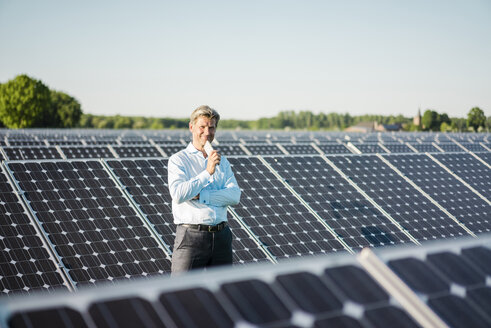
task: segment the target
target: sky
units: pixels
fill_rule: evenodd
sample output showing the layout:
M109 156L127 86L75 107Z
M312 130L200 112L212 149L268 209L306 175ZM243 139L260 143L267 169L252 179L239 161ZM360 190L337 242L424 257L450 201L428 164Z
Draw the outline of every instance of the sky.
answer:
M20 74L26 74L41 81L52 89L62 91L76 98L87 114L185 118L197 106L207 104L220 112L222 119L255 119L274 116L281 111L291 110L329 113L370 114L414 116L419 110L431 109L455 117L465 117L472 107L481 107L487 116L491 116L491 0L443 1L381 1L276 0L220 1L104 1L0 0L0 83L5 83Z

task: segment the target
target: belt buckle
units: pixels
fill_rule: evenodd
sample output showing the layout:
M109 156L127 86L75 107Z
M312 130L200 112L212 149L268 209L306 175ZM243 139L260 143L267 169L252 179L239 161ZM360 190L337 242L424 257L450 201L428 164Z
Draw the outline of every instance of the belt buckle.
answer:
M208 228L208 232L213 232L213 226L209 225Z

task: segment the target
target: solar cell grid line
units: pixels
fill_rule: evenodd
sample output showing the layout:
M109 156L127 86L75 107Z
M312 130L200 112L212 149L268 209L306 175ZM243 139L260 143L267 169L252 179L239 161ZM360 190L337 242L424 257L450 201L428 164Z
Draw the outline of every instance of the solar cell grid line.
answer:
M42 295L0 303L4 310L0 312L0 324L6 328L23 327L37 328L57 325L66 326L68 322L77 327L105 327L109 326L126 327L342 327L419 327L414 320L393 297L388 294L356 261L352 255L333 258L324 256L296 260L275 265L255 265L238 271L227 268L197 272L172 278L162 277L149 281L139 280L117 286L103 286L81 290L76 293L58 293L41 299Z
M338 239L326 229L325 225L319 221L315 215L279 180L259 158L255 157L229 158L229 160L242 192L240 204L233 208L235 212L257 237L264 247L278 260L295 256L310 255L324 253L337 252L345 249Z
M114 155L107 146L60 146L61 150L67 159L93 158L114 158Z
M491 198L491 171L490 167L485 165L468 153L443 153L439 154L428 154L431 158L435 159L443 165L459 178L463 180L464 184L468 184L483 196L489 201Z
M3 147L3 151L4 150L9 160L20 160L43 159L62 159L62 157L58 150L53 146L36 146L26 147L20 146L18 147Z
M111 146L120 158L137 157L162 157L162 155L157 148L151 145L145 144L146 145L139 144L141 145L125 146L121 146L117 145Z
M285 149L287 153L292 155L305 154L319 154L319 151L315 148L309 143L302 143L292 144L282 143L281 146Z
M253 155L277 155L284 154L282 150L275 144L261 144L253 143L255 144L247 143L243 146Z
M440 152L433 144L429 143L423 143L409 142L409 145L415 148L418 152L422 153L427 152Z
M71 289L72 288L58 267L58 263L49 251L47 246L31 218L14 188L10 183L4 170L0 167L0 211L2 215L0 222L0 295L7 295L19 293L29 293L35 290Z
M382 145L390 151L390 153L413 153L414 151L405 144L395 143L385 143Z
M351 249L360 249L368 246L372 247L405 243L411 242L407 234L388 219L338 173L320 156L298 156L292 157L288 156L278 157L263 157L268 163L285 181L322 219Z
M107 160L105 161L112 171L120 183L129 194L150 224L163 241L167 248L172 252L174 243L176 226L173 222L172 207L172 200L168 188L167 167L168 159L126 159L124 160ZM267 260L267 255L248 234L245 230L236 220L233 216L228 215L228 222L234 237L233 240L234 263L239 264L253 262L258 262Z
M350 156L328 156L327 158L365 193L408 233L419 242L445 238L453 238L469 234L466 230L453 220L422 194L375 155L352 155ZM401 154L389 155L395 158L406 155Z
M170 262L167 255L151 233L116 183L100 161L88 159L84 160L5 162L16 182L33 214L42 228L74 285L98 283L102 281L110 281L170 272Z
M384 158L391 164L399 170L409 179L444 209L459 221L465 227L475 234L491 231L491 219L489 215L491 212L491 206L454 177L429 157L423 154L403 155L396 156L384 155Z
M491 251L490 234L471 240L466 238L450 241L442 241L438 243L432 243L427 247L412 248L397 250L374 250L375 254L410 288L450 327L489 327L491 323L491 317L489 312L491 289L486 281L491 273Z

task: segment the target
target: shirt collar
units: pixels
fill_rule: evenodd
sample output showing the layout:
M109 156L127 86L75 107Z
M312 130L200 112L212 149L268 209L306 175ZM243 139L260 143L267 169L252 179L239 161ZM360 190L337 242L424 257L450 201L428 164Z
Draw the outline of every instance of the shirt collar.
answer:
M201 151L197 150L194 146L192 142L190 142L186 148L186 150L190 153L194 154L197 153L201 153Z

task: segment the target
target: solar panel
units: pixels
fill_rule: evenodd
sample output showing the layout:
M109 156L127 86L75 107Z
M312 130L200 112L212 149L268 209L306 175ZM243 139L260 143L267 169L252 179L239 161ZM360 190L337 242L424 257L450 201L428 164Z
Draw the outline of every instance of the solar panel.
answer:
M420 154L412 155L386 156L386 158L406 176L428 194L469 229L474 233L491 232L491 218L488 213L491 213L491 205L479 197L468 188L426 155Z
M42 159L61 159L62 157L56 148L52 146L38 146L24 147L18 146L20 147L2 147L9 160L19 160Z
M247 143L245 146L250 152L253 155L273 155L284 154L280 148L275 144L252 144Z
M227 144L221 143L218 145L213 145L213 146L220 154L228 156L235 156L246 155L245 151L242 149L240 145L236 144Z
M354 146L363 153L386 153L386 151L381 147L377 144L371 144L367 143L363 144L359 143L353 143Z
M405 144L395 143L384 143L383 146L388 149L391 153L413 153L414 151Z
M488 151L487 149L480 144L478 143L459 143L468 150L474 152L483 152Z
M316 146L321 149L324 154L337 154L348 153L352 153L344 144L332 143L320 143L320 144Z
M443 238L450 238L467 235L466 231L400 176L375 155L355 155L351 156L332 156L327 158L331 161L385 211L419 242ZM398 160L406 155L383 155L390 159Z
M99 161L91 160L73 161L11 162L6 164L13 174L29 205L63 264L63 268L67 271L74 284L85 284L151 275L170 271L170 262L160 243L147 227Z
M149 145L143 145L139 145L127 146L111 146L120 158L137 157L163 157L156 147Z
M410 242L408 236L397 227L365 198L338 173L320 156L312 156L294 157L287 156L283 157L265 157L266 161L270 164L314 211L319 214L334 231L341 238L352 248L362 248L366 246L379 246Z
M9 139L9 145L13 147L26 146L44 146L46 145L44 141L42 140L15 140Z
M122 185L128 192L144 214L170 250L172 250L174 243L176 226L173 222L172 207L171 208L172 200L168 190L167 171L167 159L151 159L145 160L108 160L106 161ZM268 259L266 254L249 235L245 229L236 221L236 219L229 215L228 218L229 225L234 236L233 242L234 264L263 261Z
M320 253L336 252L343 249L341 243L327 230L325 225L319 221L259 159L253 158L228 158L231 164L237 180L242 192L240 204L233 209L242 221L247 225L266 249L276 258L286 258L294 256L309 255Z
M0 213L2 213L2 220L0 220L0 294L20 293L27 293L39 289L67 288L68 284L64 280L56 262L47 250L46 246L18 197L17 197L4 172L0 168Z
M47 140L49 144L49 145L56 146L56 145L63 146L68 146L83 145L82 141L80 140Z
M408 143L419 152L440 152L440 150L436 148L433 144L429 143L418 143L410 142L412 143Z
M186 145L180 144L159 144L159 146L164 152L167 156L168 157L172 156L175 153L186 148Z
M293 155L306 154L319 154L319 152L310 144L290 144L282 143L281 145L288 153L289 154Z
M419 297L425 303L451 327L489 327L491 323L491 318L489 314L491 295L491 289L486 282L491 273L491 251L488 237L488 243L472 241L454 241L435 244L428 248L416 248L408 250L378 250L376 253Z
M478 157L482 159L489 165L491 165L491 152L478 152L480 153L475 153Z
M114 158L114 155L107 146L60 146L60 148L64 154L67 159L94 158Z
M491 199L491 171L489 167L485 165L468 153L455 153L447 154L442 153L438 154L433 154L434 157L467 183L475 189L482 195L488 199Z
M6 309L0 313L0 323L7 327L35 327L54 326L57 322L66 327L68 322L77 327L91 326L102 327L112 326L123 327L355 327L419 327L416 322L395 298L384 290L352 256L341 256L334 258L321 256L273 265L257 265L243 270L221 269L184 275L170 279L164 277L150 281L138 281L118 286L105 286L83 290L75 294L58 293L52 297L23 299L1 305Z
M456 144L454 143L439 143L438 146L446 152L461 152L464 150Z
M118 144L116 140L114 139L106 139L100 140L86 139L85 142L88 145L116 145Z

